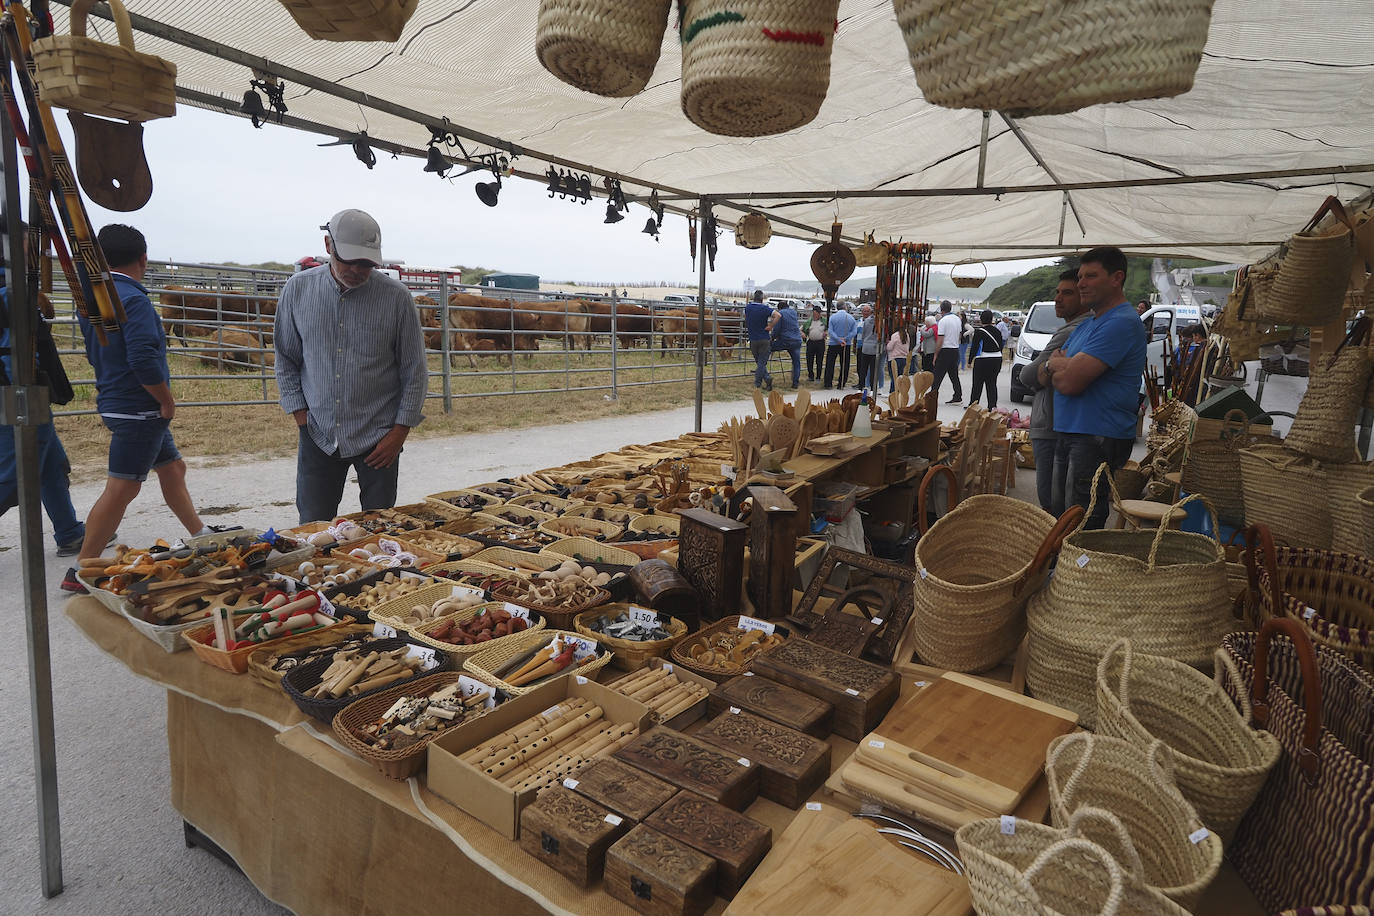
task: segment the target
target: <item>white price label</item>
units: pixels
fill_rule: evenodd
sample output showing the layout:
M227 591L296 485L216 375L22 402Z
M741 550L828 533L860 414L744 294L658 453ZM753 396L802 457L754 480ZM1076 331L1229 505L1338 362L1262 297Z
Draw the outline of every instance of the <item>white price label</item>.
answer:
M319 612L331 617L337 618L339 616L334 605L321 593L317 592L319 604Z
M607 814L604 819L605 822L613 826L618 826L622 823L622 819L620 816L613 814Z
M671 673L674 669L674 665L671 663L666 663L661 666L661 670Z
M743 676L750 677L751 677L755 676L754 672L750 671L745 671Z
M1079 557L1076 561L1076 565L1081 568L1086 566L1089 562L1090 558L1085 554Z
M493 688L467 675L460 675L458 682L460 693L465 698L483 694L488 695L483 706L487 709L492 709L496 705Z
M741 713L741 709L739 707L731 706L729 709L729 713L733 715L738 715Z
M876 626L881 626L884 622L884 618L880 617L871 617L871 623Z
M928 577L928 572L925 568L920 568L919 571L920 578L925 579Z
M504 610L512 616L529 620L529 609L508 602L504 604Z
M407 657L419 659L421 669L427 671L435 668L438 664L435 654L435 649L431 647L425 646L411 645L407 652Z
M860 696L859 691L853 688L846 688L846 693L852 696Z
M924 688L929 686L929 682L923 680L921 681L916 681L914 685L918 688Z
M578 637L567 636L563 637L565 647L572 647L574 651L574 660L579 663L596 656L597 652L597 644L593 641Z
M1014 835L1016 828L1016 818L1011 815L1000 815L1000 832L1005 835Z
M823 806L819 803L813 802L806 802L806 810L813 811L821 811Z
M1206 827L1202 827L1189 835L1189 839L1192 844L1196 845L1206 840L1209 835L1209 831Z
M579 675L575 675L575 682L579 685L584 685L588 683L588 679L586 677Z
M382 639L395 638L398 632L393 628L387 625L380 623L374 624L373 633L374 638Z
M747 768L751 766L751 762L748 758L740 757L737 762L742 766Z
M736 476L736 469L726 464L721 464L720 469L721 475L726 478L733 480Z
M868 745L873 748L877 749L881 749L885 748L885 741L873 739L868 741Z
M655 627L660 625L660 621L658 612L647 608L631 605L628 610L628 616L633 622L650 627Z
M547 719L557 715L560 713L560 709L557 704L548 708L541 713L541 717Z
M1305 606L1305 610L1303 612L1303 620L1310 621L1315 617L1317 612L1316 609L1310 606Z
M451 589L451 597L458 598L466 596L471 596L480 599L485 599L485 593L483 590L469 586L461 585L454 585Z
M776 629L773 623L756 619L748 616L741 616L738 625L739 629L748 631L751 630L757 630L762 632L766 635L772 635Z
M569 790L575 790L581 783L577 780L570 777L562 780L562 785Z

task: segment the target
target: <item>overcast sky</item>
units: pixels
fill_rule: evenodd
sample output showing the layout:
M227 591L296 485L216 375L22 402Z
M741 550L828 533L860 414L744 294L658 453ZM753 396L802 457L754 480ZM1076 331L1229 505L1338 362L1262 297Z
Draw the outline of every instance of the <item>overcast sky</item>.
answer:
M584 205L549 197L542 183L508 178L494 210L477 200L472 185L491 178L477 173L447 181L422 171L422 160L378 154L376 167L369 171L346 146L318 147L329 138L271 124L256 131L249 121L180 105L174 118L147 122L143 140L154 183L153 197L143 209L130 213L109 212L88 202L93 225L126 222L145 232L153 258L189 262L290 262L308 254L323 254L321 225L336 211L350 206L368 210L382 225L384 257L418 265L463 265L539 274L545 282L582 281L630 284L640 281L695 280L684 216L667 215L659 243L641 232L650 211L635 204L620 224L604 225L605 201ZM708 287L740 290L748 278L762 284L777 278L809 279L811 245L775 237L765 248L753 251L738 247L729 233L721 237L715 274L708 275ZM57 112L69 155L75 149L64 114ZM997 270L1025 270L1039 261L998 264Z

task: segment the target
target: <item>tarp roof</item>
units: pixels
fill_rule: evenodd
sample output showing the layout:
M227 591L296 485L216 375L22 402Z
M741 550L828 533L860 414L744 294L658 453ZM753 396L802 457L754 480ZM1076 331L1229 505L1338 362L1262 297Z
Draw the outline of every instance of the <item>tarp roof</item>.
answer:
M928 105L916 85L890 0L842 0L828 98L813 123L780 136L739 139L714 136L691 125L679 108L680 51L671 23L650 88L630 100L610 100L573 90L543 70L533 53L538 0L423 0L395 45L310 41L278 3L227 4L210 0L136 0L132 13L531 149L698 194L723 195L748 204L751 193L847 189L966 189L976 186L982 115ZM1090 107L1071 114L1016 121L1058 182L1074 183L1355 165L1374 160L1374 4L1367 0L1216 0L1205 53L1192 91L1177 98ZM1068 212L1061 241L1072 248L1103 244L1228 261L1255 259L1304 223L1328 192L1350 199L1369 189L1374 172L1202 184L1072 191L1075 213ZM932 242L944 260L1059 254L1062 192L1003 195L846 199L837 204L848 235L873 228L882 237ZM430 136L424 126L293 84L285 97L293 116L422 149ZM177 63L179 85L238 104L250 78L247 66L139 33L139 48ZM987 152L986 187L1055 184L1002 118L993 115ZM828 227L838 208L834 199L816 198L752 204L814 227ZM541 173L547 164L527 154L514 163L522 170ZM113 38L111 24L92 17L92 34ZM65 31L65 9L54 8Z

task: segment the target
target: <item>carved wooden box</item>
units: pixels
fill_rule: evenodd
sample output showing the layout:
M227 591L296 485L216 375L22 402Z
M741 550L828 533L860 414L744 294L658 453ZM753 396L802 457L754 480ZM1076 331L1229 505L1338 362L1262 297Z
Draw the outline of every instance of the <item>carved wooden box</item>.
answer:
M628 831L630 825L616 814L561 786L553 786L542 791L537 800L522 811L520 817L521 833L520 844L526 852L547 864L580 886L585 887L601 879L606 853L612 843Z
M716 863L715 893L726 898L733 898L771 848L771 829L757 821L689 792L681 792L646 820L646 825L713 858Z
M625 819L629 826L634 826L667 801L678 791L676 787L640 769L608 757L600 759L578 772L575 777L564 781L564 785Z
M759 795L790 808L799 808L830 775L831 748L828 743L787 727L734 708L713 719L696 733L695 737L724 751L746 757L761 770Z
M640 735L616 752L614 756L682 788L687 789L735 810L743 810L757 798L760 771L750 763L742 763L738 758L743 755L731 755L679 732L663 727L659 727Z
M683 843L641 824L613 845L607 853L604 878L606 891L613 897L647 916L698 916L714 903L715 860Z
M749 544L751 556L749 574L748 591L757 615L766 619L780 619L792 611L792 581L795 563L797 508L780 488L769 486L751 486L748 491L754 501L749 523Z
M701 602L700 618L703 622L714 621L740 612L740 601L743 578L743 559L748 529L744 524L703 509L689 509L679 512L680 527L678 568L686 580L699 591Z
M762 676L738 676L716 687L708 698L708 715L714 717L733 706L820 739L828 737L832 731L833 707L827 702Z
M842 654L805 640L796 639L761 653L752 660L750 668L755 672L829 702L834 708L833 733L856 742L874 729L897 699L899 685L896 675L889 669Z

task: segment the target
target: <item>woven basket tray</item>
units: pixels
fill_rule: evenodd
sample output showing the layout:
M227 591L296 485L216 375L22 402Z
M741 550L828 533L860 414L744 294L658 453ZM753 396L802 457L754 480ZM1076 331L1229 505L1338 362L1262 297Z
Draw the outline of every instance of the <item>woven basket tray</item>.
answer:
M533 612L529 615L530 625L525 631L470 645L460 645L446 642L430 637L427 633L443 622L465 623L487 609L502 609L505 602L490 602L408 630L408 638L422 644L436 648L452 656L460 663L466 659L486 649L522 635L527 632L535 632L545 629L546 622L543 616Z
M670 655L673 663L681 665L694 673L718 683L722 683L742 674L747 669L747 664L737 667L725 668L704 666L697 663L690 654L690 647L701 639L723 631L738 629L740 614L726 617L688 637L680 639L671 647ZM775 622L775 632L787 640L792 634L790 628Z
M372 624L344 624L338 627L317 631L304 635L295 646L285 649L275 645L262 646L249 654L247 673L259 682L276 690L280 685L285 672L276 670L272 667L278 658L318 647L338 644L352 637L370 634L373 629Z
M584 504L579 506L571 506L563 513L563 517L584 518L591 518L596 520L609 522L623 529L636 519L641 517L643 513L625 506L607 506L599 504Z
M376 721L399 699L408 695L427 694L457 681L461 675L455 672L447 671L429 674L416 680L389 688L351 703L335 716L332 723L335 734L348 750L373 764L386 776L400 780L416 775L424 769L427 748L432 738L427 738L403 750L379 750L369 745L358 736L362 728Z
M687 634L688 630L686 623L670 615L667 629L671 635L668 639L652 641L636 641L618 638L597 632L589 626L589 622L602 615L613 616L626 609L628 605L609 605L581 613L574 618L574 628L579 634L594 639L614 652L612 666L623 671L635 671L647 665L650 659L666 657L673 645Z
M319 698L308 696L307 692L319 684L324 673L332 662L332 658L319 659L289 671L281 680L281 687L302 712L326 724L330 724L338 713L354 702L397 687L403 687L440 671L445 671L452 667L449 656L436 648L435 655L436 667L427 671L421 671L412 677L361 694L336 698ZM389 651L413 644L409 639L397 637L380 639L366 645L365 651Z
M249 657L254 651L266 646L281 648L302 644L305 639L347 624L342 621L328 627L293 636L286 636L226 652L214 646L215 630L213 622L205 623L180 634L198 658L209 664L234 674L246 674ZM234 615L235 625L249 614Z
M123 596L107 590L94 586L95 578L90 576L83 570L78 570L77 578L86 588L90 596L94 598L109 610L126 617L132 615L134 608L132 602Z
M501 501L489 495L468 489L458 489L438 492L427 496L426 501L435 504L444 510L461 516L499 505ZM465 509L452 504L449 500L459 496L479 497L483 502L479 508Z
M516 578L515 574L501 568L469 559L440 564L427 568L427 572L457 581L464 580L464 584L470 584L465 580L475 576L502 576Z
M554 506L559 510L556 514L560 514L572 505L570 500L550 494L532 492L509 501L506 505L536 508L542 503Z
M680 533L680 520L678 514L666 514L641 515L630 522L628 526L630 531L645 532L654 531L658 529L665 529L671 533L664 535L665 539L678 537Z
M467 489L494 497L499 503L503 504L521 496L528 495L533 492L532 488L497 481L488 483L477 484Z
M415 578L423 580L419 588L429 584L435 584L438 580L426 573L420 573L414 569L402 568L398 569L377 570L353 582L325 590L323 594L335 607L338 612L345 613L362 621L368 620L372 608L365 607L356 602L359 593L384 578L390 573L405 578Z
M307 539L311 536L325 532L333 525L329 521L317 521L281 530L280 533L286 536L309 543ZM336 541L331 538L318 545L322 550L336 544L341 546L352 544L366 539L370 536L364 532L358 537L342 541Z
M450 506L437 504L426 499L416 503L393 507L384 511L416 520L421 523L427 528L434 529L454 520L464 517L463 511Z
M330 41L397 42L405 25L415 10L419 0L281 0L282 4L296 22L311 38Z
M557 635L585 637L565 630L546 629L526 633L501 641L502 645L496 645L468 657L464 663L465 672L483 682L495 687L510 696L521 696L550 682L546 680L526 686L519 687L510 685L493 673L507 662L539 646L545 646ZM601 654L579 665L571 665L558 676L575 674L595 680L597 672L610 663L613 652L602 645Z
M568 558L576 558L587 564L593 563L632 567L640 562L640 556L630 550L596 541L588 538L572 537L555 542L542 550L540 555L558 558L559 563Z
M482 550L484 545L473 539L437 530L407 532L397 540L413 551L426 551L440 555L449 560L455 560L470 556Z
M380 540L395 541L404 550L414 554L416 558L415 568L420 568L448 560L447 556L413 546L405 542L403 536L398 537L390 535L377 535L362 541L352 544L344 551L339 551L355 559L364 559L360 557L353 557L353 550L368 550L375 555L382 555L386 554L379 546ZM399 567L386 567L381 562L364 560L364 562L371 562L385 569L394 569Z
M584 611L598 607L609 602L612 596L606 589L598 589L596 594L583 603L569 607L554 607L529 601L525 597L526 592L525 588L497 587L492 590L492 598L513 603L539 613L547 619L550 627L572 629L574 617Z
M539 525L539 531L561 538L574 537L590 537L595 540L608 540L620 534L622 526L612 523L584 517L570 517L565 514L564 516Z
M511 573L524 578L532 578L538 573L557 566L563 561L541 554L501 547L488 547L471 557L471 561L493 567L503 572Z
M494 524L502 524L527 527L532 526L536 527L544 522L558 516L536 509L507 504L499 506L494 506L474 515L474 518L489 520Z
M370 611L368 616L373 620L400 629L410 629L410 625L403 623L403 619L414 606L419 605L431 606L437 601L452 594L455 583L440 581L380 605ZM444 619L452 615L444 615Z
M472 532L469 536L489 547L499 547L536 553L558 540L562 536L543 531L541 527L530 527L516 526L503 521L498 524L486 523L487 527Z

